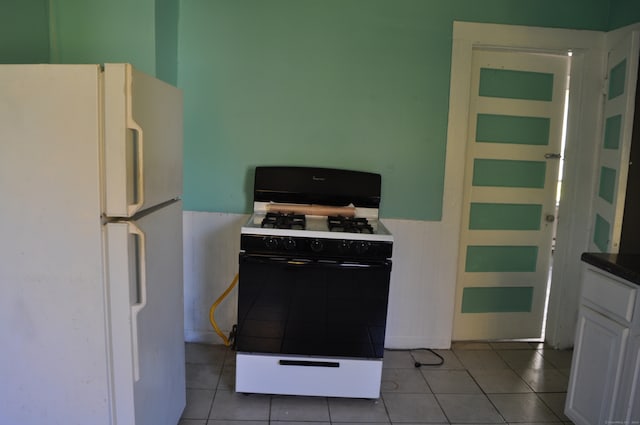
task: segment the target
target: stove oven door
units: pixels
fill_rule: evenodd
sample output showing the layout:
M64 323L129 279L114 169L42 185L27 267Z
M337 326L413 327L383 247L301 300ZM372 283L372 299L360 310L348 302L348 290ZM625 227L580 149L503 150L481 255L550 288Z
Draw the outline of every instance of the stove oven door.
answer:
M243 254L240 257L240 273L238 299L238 326L236 340L238 352L365 358L383 358L391 261L358 262L311 260Z

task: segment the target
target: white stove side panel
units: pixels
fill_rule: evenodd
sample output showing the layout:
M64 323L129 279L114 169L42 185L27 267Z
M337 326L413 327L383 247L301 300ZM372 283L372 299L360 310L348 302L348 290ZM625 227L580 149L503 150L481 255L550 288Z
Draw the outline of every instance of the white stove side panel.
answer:
M377 399L380 395L382 364L382 359L346 359L286 356L265 354L255 354L237 353L236 358L236 392L312 396L344 397ZM280 364L281 360L301 361L310 360L318 362L337 362L339 367L287 365Z

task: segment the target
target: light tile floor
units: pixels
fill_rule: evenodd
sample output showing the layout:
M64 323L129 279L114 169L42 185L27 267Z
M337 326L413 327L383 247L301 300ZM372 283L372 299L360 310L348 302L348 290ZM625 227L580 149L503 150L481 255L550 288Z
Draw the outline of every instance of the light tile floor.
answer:
M235 352L221 345L186 344L187 404L180 425L255 425L396 424L488 424L571 423L563 412L572 352L554 350L535 343L517 342L499 343L455 343L451 350L435 350L446 359L443 365L414 368L415 361L433 364L437 359L428 351L385 351L381 391L381 397L377 400L245 394L234 393L235 369Z

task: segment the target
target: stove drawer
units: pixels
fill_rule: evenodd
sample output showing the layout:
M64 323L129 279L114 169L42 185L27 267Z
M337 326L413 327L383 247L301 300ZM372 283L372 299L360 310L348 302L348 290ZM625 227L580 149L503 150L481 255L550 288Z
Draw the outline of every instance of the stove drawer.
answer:
M303 358L292 356L268 355L259 355L239 352L236 356L236 391L243 393L260 393L292 395L340 397L369 398L378 398L380 394L382 366L382 360L364 360L325 358L318 357L311 360L307 357Z

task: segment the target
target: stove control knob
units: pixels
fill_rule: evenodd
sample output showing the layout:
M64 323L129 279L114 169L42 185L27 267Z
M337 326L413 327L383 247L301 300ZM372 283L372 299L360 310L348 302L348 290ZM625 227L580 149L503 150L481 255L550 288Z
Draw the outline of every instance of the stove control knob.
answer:
M351 247L351 245L350 241L346 240L342 240L338 245L338 250L341 254L345 254L348 253Z
M277 238L271 237L268 237L264 238L264 244L267 249L274 250L278 248L279 246L279 241Z
M323 244L321 240L317 239L313 239L310 243L310 248L312 251L317 253L323 250Z
M283 243L286 250L294 250L296 247L296 241L292 238L286 238L288 239L284 239Z
M356 253L361 254L363 254L367 252L371 246L371 243L367 241L360 241L355 244L355 249Z

